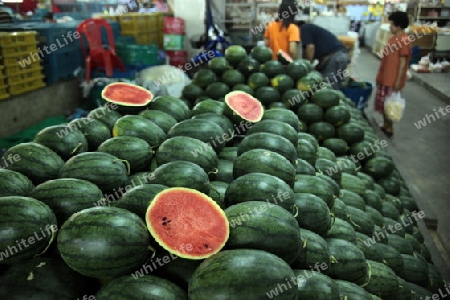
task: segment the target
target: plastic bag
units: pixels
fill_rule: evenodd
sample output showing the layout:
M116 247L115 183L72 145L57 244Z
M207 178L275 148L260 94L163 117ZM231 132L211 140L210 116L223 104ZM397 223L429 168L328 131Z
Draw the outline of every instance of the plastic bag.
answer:
M394 121L392 122L397 122L402 118L405 107L405 99L401 96L400 92L393 92L385 101L384 105L384 109L385 113L389 120Z

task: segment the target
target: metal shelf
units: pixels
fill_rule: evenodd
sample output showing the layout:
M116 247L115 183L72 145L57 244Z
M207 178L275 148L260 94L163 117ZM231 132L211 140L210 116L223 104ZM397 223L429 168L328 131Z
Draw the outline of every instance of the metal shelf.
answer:
M242 7L252 7L253 5L254 4L246 3L226 3L226 6Z
M278 7L279 5L280 4L268 3L263 3L259 4L256 4L257 7L270 7L268 8L274 7Z
M450 9L450 7L436 6L430 6L424 5L426 6L421 6L421 8L430 9Z
M435 17L429 16L417 16L417 19L420 20L420 19L427 20L440 20L443 19L441 20L449 19L450 21L450 16L444 16L446 17L439 16Z

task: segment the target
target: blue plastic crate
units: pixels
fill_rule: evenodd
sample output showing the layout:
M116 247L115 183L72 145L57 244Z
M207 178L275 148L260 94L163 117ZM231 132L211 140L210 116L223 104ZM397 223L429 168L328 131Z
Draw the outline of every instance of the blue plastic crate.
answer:
M134 80L136 77L137 71L135 68L127 67L126 68L125 72L123 72L119 70L113 70L113 74L109 77L107 76L105 71L103 70L98 70L91 72L91 78L116 78L129 79Z
M59 13L54 13L54 19L56 19L57 20L67 16L70 17L75 20L84 20L89 18L90 17L88 13L84 12L61 12Z
M44 72L46 78L45 81L49 84L55 83L60 80L69 79L74 77L74 71L81 67L84 67L82 54L79 49L71 50L70 49L65 51L60 50L49 55L44 56L43 62Z
M119 35L115 41L116 46L117 45L122 44L136 44L136 40L134 36L120 35Z
M360 83L353 83L349 87L341 89L344 95L348 98L354 103L356 108L362 111L366 106L369 100L373 90L373 85L369 82L365 82L366 86L366 88L361 88L359 84Z
M118 22L114 21L108 21L112 31L114 39L114 44L118 43L117 42L118 37L120 36L120 26ZM102 30L102 41L103 45L109 45L108 40L106 28L103 27Z
M73 36L76 31L76 28L80 22L69 22L60 24L56 23L30 23L24 24L21 26L27 30L35 31L38 33L37 40L42 48L44 46L50 47L51 45L55 45L59 48L64 48L65 50L72 49L80 49L80 42L75 38Z

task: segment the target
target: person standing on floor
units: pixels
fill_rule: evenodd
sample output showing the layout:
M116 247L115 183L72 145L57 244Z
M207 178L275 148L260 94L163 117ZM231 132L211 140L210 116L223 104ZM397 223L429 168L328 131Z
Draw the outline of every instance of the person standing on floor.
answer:
M277 54L279 50L281 50L288 54L294 61L298 56L298 44L300 40L300 35L298 26L295 23L295 14L299 11L296 5L283 2L279 7L277 19L269 23L265 31L264 38L265 36L265 45L271 49L273 53L273 59L277 61Z
M316 58L319 62L316 68L323 76L326 79L331 83L334 89L338 89L342 88L342 82L346 77L341 75L345 73L347 67L350 63L350 57L343 43L331 32L319 26L312 24L308 24L303 21L297 23L300 27L300 33L303 50L303 57L313 63Z
M406 81L409 62L411 58L412 48L405 30L409 25L409 19L407 13L403 12L393 12L388 18L390 25L390 30L393 36L389 38L387 45L385 47L376 79L377 89L375 101L375 110L383 115L384 123L381 129L387 136L393 136L393 122L384 114L384 107L385 99L390 96L393 92L399 92L404 88Z

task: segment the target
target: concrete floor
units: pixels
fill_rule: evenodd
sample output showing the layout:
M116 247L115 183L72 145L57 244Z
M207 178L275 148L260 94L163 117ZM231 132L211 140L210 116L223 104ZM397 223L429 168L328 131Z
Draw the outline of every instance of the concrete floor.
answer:
M388 150L391 154L400 172L407 183L421 210L425 211L426 221L420 223L421 230L432 253L434 262L446 280L450 280L450 220L449 216L450 206L450 156L447 151L450 144L450 114L436 118L428 117L431 121L419 130L415 125L419 120L423 120L428 115L434 114L434 109L449 108L448 97L439 97L439 93L431 92L422 84L424 80L436 86L438 90L449 90L450 84L448 74L419 74L423 77L408 82L402 94L407 102L404 116L402 120L394 125L395 135L389 139L377 128L376 132L382 138L388 140ZM355 65L352 69L353 75L356 79L374 83L374 79L379 65L379 59L367 51L363 49ZM380 116L373 111L374 92L365 113L375 128L376 122L380 120ZM427 75L432 75L432 77L422 78Z

